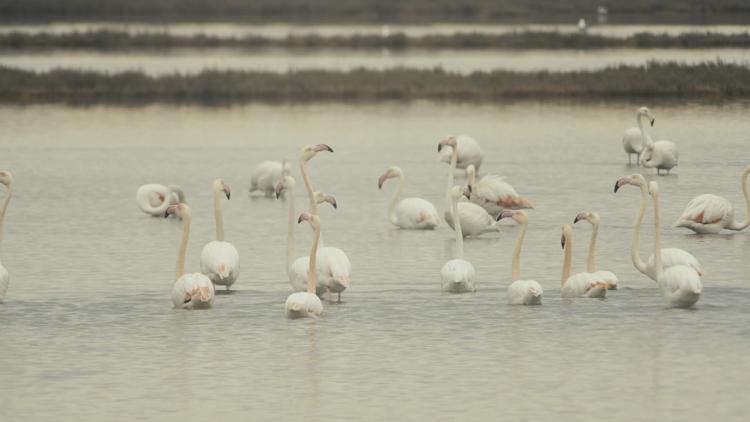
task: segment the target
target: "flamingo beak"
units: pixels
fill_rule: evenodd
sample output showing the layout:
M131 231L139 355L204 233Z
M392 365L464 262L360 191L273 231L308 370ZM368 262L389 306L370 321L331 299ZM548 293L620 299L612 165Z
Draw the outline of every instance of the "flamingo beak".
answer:
M298 220L298 224L302 222L302 221L306 221L310 219L310 214L308 213L303 213L299 216Z
M278 199L283 191L284 191L284 187L282 183L280 182L276 185L275 189L275 193L276 199Z
M174 206L169 206L166 210L164 216L164 218L166 218L171 214L177 213L176 212L176 206L172 205Z
M382 186L387 179L388 174L386 171L386 173L380 176L378 180L378 188L381 189L382 187Z
M318 144L313 147L313 151L318 152L326 151L334 153L332 152L334 152L332 148L329 146L325 144Z
M650 120L650 124L652 128L653 127L655 122L655 118L653 118Z
M504 218L508 218L513 216L514 212L511 210L505 210L498 216L497 221L498 221Z
M578 213L574 220L574 224L575 224L579 221L584 220L586 218L585 213Z
M231 190L229 186L225 186L224 189L225 194L227 199L230 200L231 196Z
M561 238L561 246L563 250L565 247L566 240L564 234Z
M335 198L331 195L326 195L325 197L325 201L329 203L333 206L334 209L337 209L337 202Z

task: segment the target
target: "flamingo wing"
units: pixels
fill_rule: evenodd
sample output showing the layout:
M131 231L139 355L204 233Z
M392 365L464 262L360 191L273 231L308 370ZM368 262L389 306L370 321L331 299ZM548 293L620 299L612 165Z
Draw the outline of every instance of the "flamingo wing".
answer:
M730 202L724 198L711 194L704 194L695 198L690 201L680 217L681 220L687 220L702 224L715 224L733 215L733 208Z

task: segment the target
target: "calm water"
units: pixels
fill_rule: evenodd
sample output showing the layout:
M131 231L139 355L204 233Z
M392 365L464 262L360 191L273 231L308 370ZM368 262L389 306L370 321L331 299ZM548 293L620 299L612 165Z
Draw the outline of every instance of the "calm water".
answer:
M17 192L8 213L1 260L13 277L6 303L0 305L0 417L3 421L40 420L366 420L493 420L498 418L539 420L745 420L746 379L750 370L750 261L750 232L700 237L665 227L663 244L691 250L705 265L704 294L695 311L665 309L658 289L629 265L630 227L639 196L634 187L613 194L614 180L630 172L619 140L623 129L633 124L636 104L523 102L484 106L420 103L334 105L254 105L223 108L152 106L142 108L39 106L0 106L0 167L14 170ZM434 232L398 231L386 221L386 206L394 185L378 192L375 179L390 165L401 165L407 177L406 194L426 198L444 210L444 166L436 162L435 143L448 133L470 133L480 141L486 155L483 171L507 175L516 188L535 203L522 259L522 276L538 280L546 288L543 307L514 308L504 304L516 227L466 242L466 256L476 267L480 284L477 294L455 296L440 293L439 268L453 255L453 233L445 225ZM282 307L289 290L284 271L286 206L282 201L247 196L251 166L264 159L295 158L301 145L327 141L337 152L319 155L309 164L315 187L336 195L340 209L321 209L325 241L346 250L353 264L353 282L341 305L328 305L319 321L288 321ZM691 197L709 191L730 198L743 218L738 176L750 159L750 103L708 104L652 104L657 120L652 136L678 141L682 157L672 176L660 178L665 221L671 222ZM169 297L180 230L179 222L146 216L135 207L134 192L143 182L181 183L194 213L187 270L197 270L200 248L214 235L209 190L213 177L224 177L236 193L224 204L227 237L239 250L243 267L236 294L218 296L214 310L173 311ZM603 221L597 263L619 275L622 288L602 300L561 301L559 294L561 261L560 228L582 210L599 211ZM575 226L574 270L582 270L590 228ZM309 229L299 228L297 254L309 249ZM644 249L651 250L651 216L644 227Z
M6 52L0 55L0 65L10 66L37 71L46 71L57 68L69 68L113 72L141 70L150 75L160 75L176 73L195 74L207 69L222 69L285 72L293 70L321 69L335 71L344 71L362 67L379 70L400 67L427 69L441 67L446 70L466 74L476 71L489 71L499 69L522 71L552 70L556 71L596 70L621 64L632 65L644 65L649 62L668 62L673 61L690 64L719 60L728 63L750 65L750 49L618 49L584 50L502 50L498 51L442 50L409 50L405 51L355 50L323 50L296 51L292 54L287 50L254 50L212 49L208 50L183 50L124 53L120 52L108 53L84 51L24 52Z
M526 31L560 32L567 33L578 32L577 20L568 25L554 24L437 24L429 25L327 24L312 25L296 24L244 24L222 23L174 23L170 24L99 22L50 23L46 24L12 24L0 25L0 33L18 32L31 33L64 33L101 30L125 31L132 33L166 33L185 36L200 34L222 37L237 37L251 35L258 35L271 38L284 38L290 35L299 35L314 34L324 36L347 36L357 34L381 35L386 31L392 34L401 33L411 36L420 36L441 34L446 35L461 33L501 34ZM750 32L750 25L648 25L636 24L630 25L612 24L592 25L588 31L593 34L618 37L625 37L638 33L648 33L678 35L683 33L710 32L728 34L736 34Z

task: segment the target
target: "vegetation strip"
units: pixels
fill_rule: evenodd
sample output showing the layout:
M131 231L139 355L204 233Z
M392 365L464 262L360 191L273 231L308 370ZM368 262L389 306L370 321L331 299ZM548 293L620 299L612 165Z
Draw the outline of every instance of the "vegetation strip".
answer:
M598 71L556 73L552 72L521 73L508 71L478 72L467 75L446 72L442 70L420 70L401 68L382 71L361 69L345 72L319 71L299 71L283 73L208 70L196 75L173 75L154 77L138 72L128 72L112 74L71 70L56 70L40 73L0 66L0 101L13 102L184 102L314 101L325 100L377 100L396 99L405 100L428 99L493 101L510 98L626 98L630 97L667 98L750 98L750 67L711 61L697 65L684 65L676 63L659 64L653 63L642 67L620 66Z
M328 36L311 35L293 36L278 39L259 36L231 37L220 37L204 35L178 36L165 33L145 33L133 34L117 31L102 30L61 34L40 33L32 34L15 32L0 35L0 49L83 49L106 50L131 49L212 48L281 48L300 49L323 48L372 49L407 49L411 48L426 49L585 49L610 48L750 48L750 34L687 33L676 36L662 34L640 33L624 38L576 33L542 32L527 31L502 34L461 33L449 35L434 35L411 37L398 33L386 36L374 35Z

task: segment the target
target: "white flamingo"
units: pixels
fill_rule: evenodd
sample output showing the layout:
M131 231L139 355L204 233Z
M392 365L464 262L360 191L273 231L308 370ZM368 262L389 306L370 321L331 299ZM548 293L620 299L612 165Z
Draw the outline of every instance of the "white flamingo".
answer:
M327 294L334 293L338 295L337 302L341 302L341 293L349 287L351 274L351 265L347 256L341 249L333 247L320 247L316 256L317 265L320 269L321 276L321 282L325 287ZM308 193L310 214L318 215L317 202L312 185L306 170L306 163L320 152L325 151L334 152L330 146L323 144L319 144L303 148L300 160L300 170Z
M460 219L457 219L455 228L456 248L455 258L450 260L445 263L441 270L442 286L443 290L453 293L459 293L472 292L476 289L474 280L476 272L472 264L464 259L462 228ZM458 212L457 207L459 198L463 195L462 188L455 186L449 191L449 198L454 213Z
M404 176L402 170L398 167L393 166L387 169L385 173L378 178L378 188L381 189L386 180L392 178L399 178L399 184L390 204L388 213L391 223L402 229L433 229L439 225L440 219L438 212L433 204L421 198L411 197L399 201L399 199L404 187Z
M661 174L661 170L666 170L668 175L672 168L678 165L679 153L676 146L673 142L666 140L653 141L644 128L639 117L638 122L641 134L643 148L639 157L639 163L648 168L657 168L657 175ZM642 107L638 110L639 116L646 116L649 120L652 127L655 121L655 117L647 107Z
M145 213L155 217L163 217L168 206L186 202L183 190L178 185L172 185L166 186L159 184L147 184L139 187L136 193L136 200L140 209ZM170 201L165 201L165 198L170 198Z
M287 175L277 185L275 192L278 199L283 192L287 192L288 210L287 256L287 272L292 288L296 291L304 291L307 287L307 273L309 265L309 255L295 259L295 240L294 235L296 210L295 207L295 197L296 181L291 175ZM329 202L334 208L338 208L334 197L320 192L315 192L316 203ZM325 286L319 283L316 290L321 294L325 291ZM317 281L321 280L320 268L318 268Z
M702 284L700 275L692 267L685 265L676 265L665 268L662 264L662 250L660 244L661 240L660 227L660 219L658 197L659 191L657 182L652 181L649 185L649 191L653 199L655 231L654 250L655 262L654 266L655 278L667 302L668 306L680 308L690 308L699 300L702 289Z
M223 215L221 207L221 194L224 194L229 201L231 194L230 187L225 183L223 179L216 179L213 183L212 188L216 236L216 240L212 241L205 245L201 253L200 262L201 272L207 276L215 285L224 285L227 291L239 276L240 270L239 255L235 247L230 243L224 240L224 226Z
M608 282L608 290L616 290L618 287L618 279L616 275L609 271L596 271L595 259L596 249L600 220L598 213L592 212L581 212L574 218L574 224L580 221L588 221L592 226L592 232L588 251L587 264L587 272L595 274L597 278Z
M281 180L284 176L290 174L291 168L291 164L285 160L284 162L272 161L266 161L262 162L255 167L251 174L251 185L248 192L261 191L266 197L272 197L274 193L275 187Z
M496 223L495 219L482 207L472 202L463 201L458 203L457 210L461 223L463 236L477 236L486 233L499 231L499 227ZM450 192L454 183L454 173L458 156L458 149L453 148L451 152L451 158L448 175L447 188L448 202L450 205ZM453 212L449 205L449 209L445 210L444 217L445 221L451 228L455 230L454 223ZM456 140L453 136L440 142L438 148L441 149L441 146L447 146L454 147L456 144Z
M215 293L214 286L210 279L203 274L198 272L189 274L185 274L185 260L191 221L191 214L190 209L187 204L183 203L169 206L165 212L165 219L168 215L173 214L182 219L183 227L183 232L181 241L178 252L176 271L176 279L171 294L172 301L175 308L188 309L204 309L212 307L214 301Z
M595 274L587 272L577 273L571 276L572 246L572 227L569 223L562 226L562 245L564 252L564 258L562 276L562 283L561 296L565 298L585 297L592 298L605 298L608 287L607 282L599 279Z
M320 316L323 310L323 305L320 299L316 294L317 276L317 259L315 260L309 260L307 276L307 291L301 292L294 292L288 297L285 303L285 309L287 317L292 318L316 317ZM306 213L302 213L297 222L308 221L313 229L313 241L310 256L317 256L317 250L320 237L320 221L317 215Z
M477 141L471 137L464 135L458 136L450 136L442 140L438 145L439 160L442 162L450 163L453 150L456 149L458 154L457 158L456 167L464 169L470 165L474 165L476 169L479 169L483 160L483 154Z
M674 227L685 227L697 233L710 234L717 233L724 229L739 231L743 230L750 225L750 197L748 191L747 179L750 174L750 166L747 166L743 172L741 178L741 187L746 203L746 217L744 222L735 221L734 210L732 204L724 198L716 195L708 194L701 195L691 200L678 220L674 223Z
M503 177L495 175L485 175L477 183L476 176L476 170L473 165L469 165L466 169L468 180L468 184L471 189L471 195L470 200L484 208L489 214L496 215L507 209L532 209L534 208L530 201L517 193L513 186L506 182Z
M3 226L6 214L13 192L13 176L9 171L5 170L0 171L0 184L4 185L7 190L4 202L1 210L0 211L0 247L2 243ZM8 289L10 280L9 273L0 261L0 302L3 302Z
M654 265L654 254L650 257L647 264L641 259L639 250L640 242L640 229L648 203L648 188L645 178L639 174L633 174L633 175L621 177L616 183L614 188L615 194L622 186L631 185L641 188L641 204L633 226L633 233L631 247L631 257L634 267L640 272L653 280L657 280ZM675 248L666 248L661 250L661 257L664 268L666 268L677 265L685 265L691 267L702 277L704 273L702 266L694 256L684 250Z
M622 139L623 148L628 155L629 165L632 165L632 154L636 154L636 164L640 166L640 157L646 143L644 136L643 124L642 124L641 118L645 116L653 127L654 120L653 116L647 107L640 107L636 113L636 117L637 127L629 127L624 133Z
M522 226L515 244L512 261L512 283L508 286L507 295L508 303L512 305L541 305L543 290L540 284L534 280L520 280L520 259L521 249L528 225L528 216L524 211L518 210L506 210L501 213L498 219L506 218L510 217Z

